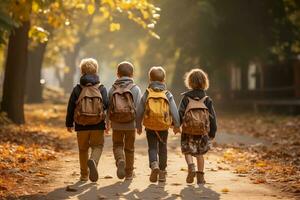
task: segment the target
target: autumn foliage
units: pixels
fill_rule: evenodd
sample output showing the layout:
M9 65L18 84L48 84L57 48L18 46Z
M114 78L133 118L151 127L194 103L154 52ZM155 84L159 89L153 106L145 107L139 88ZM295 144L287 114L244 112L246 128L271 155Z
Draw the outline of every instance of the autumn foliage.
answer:
M43 168L47 166L46 161L50 161L67 152L72 146L76 140L70 138L72 135L66 133L63 128L63 121L65 108L61 105L55 105L47 104L45 105L26 106L26 119L30 122L25 125L18 126L11 123L3 114L1 115L0 154L0 198L19 195L29 193L41 184L47 183L49 180L46 178L47 174ZM33 185L33 187L26 187L29 185Z

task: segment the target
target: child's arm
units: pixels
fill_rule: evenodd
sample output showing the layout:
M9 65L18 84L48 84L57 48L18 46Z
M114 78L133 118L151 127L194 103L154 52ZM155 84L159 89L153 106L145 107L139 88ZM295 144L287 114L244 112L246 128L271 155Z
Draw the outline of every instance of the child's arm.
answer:
M215 135L217 131L217 124L216 115L213 105L213 100L212 102L211 98L207 98L209 99L207 105L210 115L209 120L210 118L210 128L209 137L212 139L214 139Z
M142 95L141 92L140 88L136 85L134 88L133 92L134 104L136 110L137 108L140 103Z
M136 116L136 126L138 134L141 134L142 130L142 122L145 109L145 105L147 97L147 93L145 92L140 101L137 107Z
M104 104L104 110L107 110L109 106L109 101L106 88L104 87L106 86L101 86L100 92L102 96L103 106Z
M180 120L180 124L182 124L182 120L188 103L188 99L185 95L181 100L179 105L179 109L178 109Z
M177 131L180 127L180 120L179 115L175 101L173 96L170 92L168 96L170 108L170 110L172 117L174 125L174 127Z
M105 118L106 122L106 128L105 133L108 134L111 128L111 123L109 119L110 116L108 115L110 114L109 111L109 107L111 103L110 101L112 96L113 88L114 87L111 87L108 93L108 106L106 114L106 120Z
M72 131L74 124L74 112L76 105L77 98L78 98L75 91L76 88L74 88L71 94L68 102L67 111L66 119L65 124L67 128L68 131L71 132L72 132Z

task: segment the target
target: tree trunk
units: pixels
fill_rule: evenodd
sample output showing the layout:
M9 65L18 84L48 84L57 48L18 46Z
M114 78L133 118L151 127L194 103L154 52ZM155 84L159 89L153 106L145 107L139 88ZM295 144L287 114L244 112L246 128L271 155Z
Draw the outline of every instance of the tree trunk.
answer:
M25 88L26 76L25 76L28 64L28 33L30 26L30 22L24 22L23 25L18 28L10 35L5 68L5 75L3 89L3 97L1 106L1 110L7 113L9 118L14 122L18 124L24 124L24 98Z
M65 65L70 68L69 69L68 73L65 73L64 76L64 80L61 82L63 83L62 86L63 87L65 92L71 92L74 82L74 76L76 72L76 59L77 59L80 52L80 49L88 42L87 38L86 33L88 33L93 23L93 22L95 15L96 12L94 12L89 18L85 27L81 33L79 33L79 39L77 43L75 45L74 50L66 53L65 58ZM98 10L100 1L99 0L95 2L96 10L97 11Z
M42 94L43 91L41 83L40 84L42 66L45 52L46 50L47 42L43 43L38 44L38 46L33 49L29 51L28 61L29 61L27 76L26 88L27 100L28 103L40 103L43 101Z
M184 57L186 56L181 55L180 56L177 61L172 81L171 87L173 90L173 95L176 102L179 103L179 101L181 98L181 93L185 91L186 89L186 88L183 82L184 80L184 74L194 65L190 64L192 63L192 60L189 58Z
M63 87L65 92L71 92L72 88L73 88L74 80L74 76L76 72L76 60L78 56L79 52L79 48L78 51L68 52L64 59L65 61L65 65L69 67L69 71L68 72L64 74L64 77L62 83L62 87Z
M300 62L298 61L296 61L294 65L294 82L295 94L294 94L296 98L300 98Z

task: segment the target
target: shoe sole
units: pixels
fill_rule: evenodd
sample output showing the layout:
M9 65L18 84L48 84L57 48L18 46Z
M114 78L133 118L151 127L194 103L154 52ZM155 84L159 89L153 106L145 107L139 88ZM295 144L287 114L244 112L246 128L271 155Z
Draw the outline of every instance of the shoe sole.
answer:
M162 182L166 182L166 179L160 179L157 181Z
M198 186L202 186L206 184L206 182L202 182L204 183L197 183Z
M157 179L160 170L158 168L153 170L152 170L150 175L150 179L149 177L150 182L157 182L158 178Z
M196 172L189 172L186 179L186 183L189 183L190 184L194 182L194 179L196 175Z
M125 177L125 180L133 180L133 177Z
M98 178L98 173L96 165L94 161L92 160L88 160L87 164L89 169L89 177L90 181L95 182L97 182Z
M117 177L120 179L124 179L125 175L126 177L125 166L125 161L121 161L118 163L117 170Z

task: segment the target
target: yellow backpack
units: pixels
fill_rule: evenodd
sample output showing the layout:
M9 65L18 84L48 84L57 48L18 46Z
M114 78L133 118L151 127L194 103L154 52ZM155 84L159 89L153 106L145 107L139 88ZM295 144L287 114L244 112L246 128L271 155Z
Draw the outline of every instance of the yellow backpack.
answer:
M148 97L147 97L145 109L143 121L143 125L148 129L158 131L168 130L170 127L172 123L172 119L170 114L169 101L166 95L167 91L168 90L160 91L155 91L151 89L147 88L148 93Z

